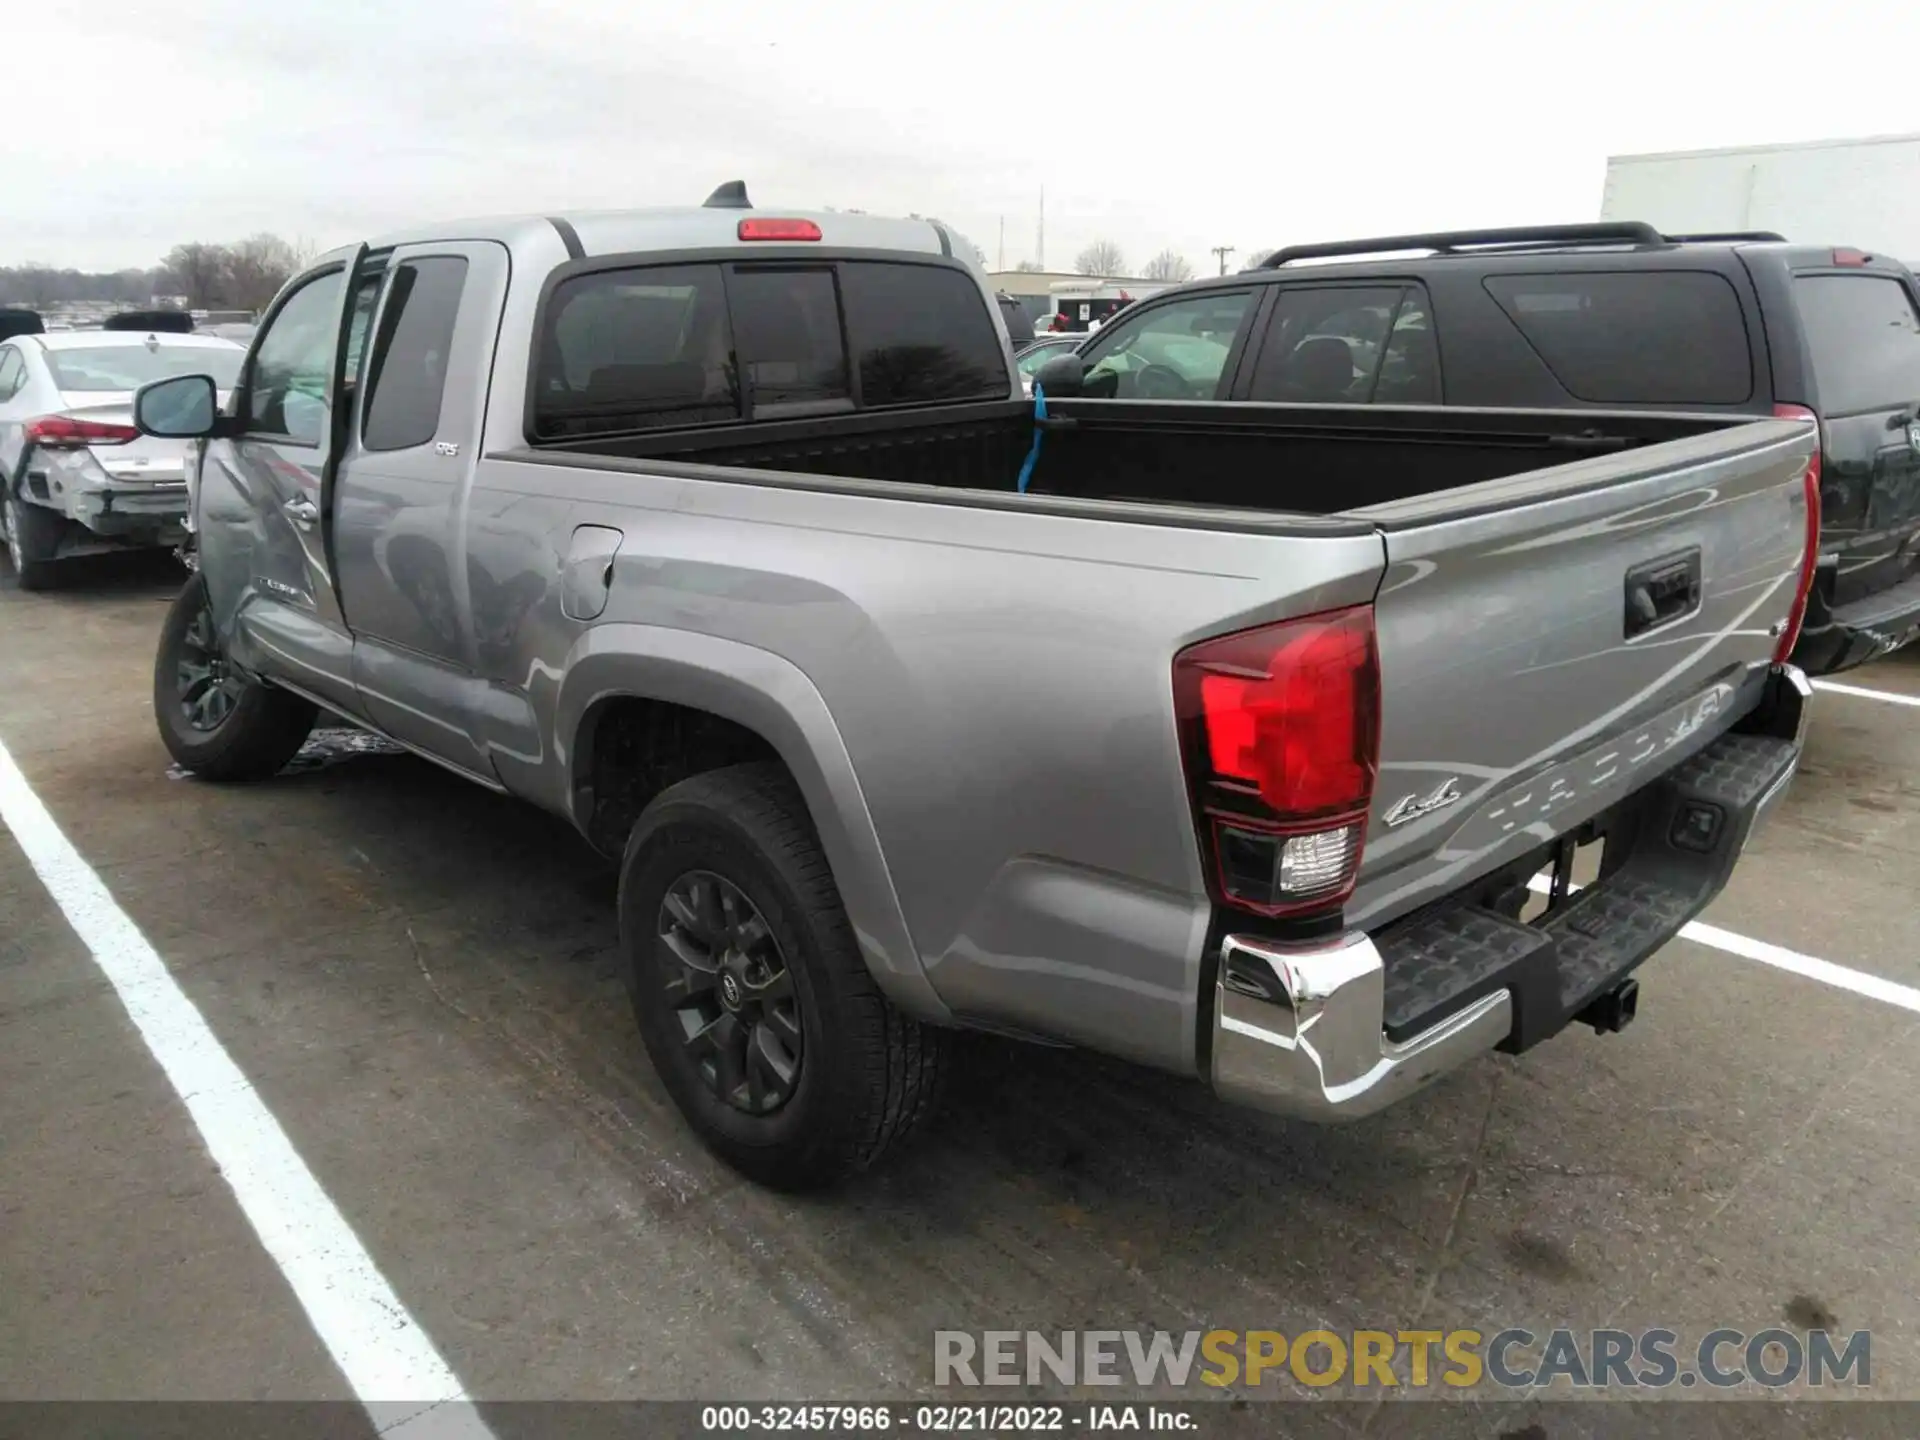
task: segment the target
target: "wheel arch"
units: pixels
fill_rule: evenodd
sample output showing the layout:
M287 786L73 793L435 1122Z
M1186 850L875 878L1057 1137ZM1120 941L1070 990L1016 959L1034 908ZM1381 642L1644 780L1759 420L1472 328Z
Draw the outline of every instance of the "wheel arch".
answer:
M941 1024L952 1019L924 974L852 759L823 697L803 671L778 655L736 641L655 627L613 624L594 627L568 659L555 703L556 758L563 772L566 804L573 823L599 850L617 852L640 807L664 785L725 764L770 757L784 765L802 793L860 948L876 980L894 1003L913 1017Z

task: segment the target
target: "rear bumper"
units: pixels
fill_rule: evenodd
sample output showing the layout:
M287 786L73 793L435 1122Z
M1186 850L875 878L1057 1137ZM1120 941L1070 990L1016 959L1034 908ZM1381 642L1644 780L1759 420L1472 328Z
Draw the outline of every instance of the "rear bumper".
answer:
M1819 600L1820 586L1810 601L1808 619L1793 653L1793 663L1807 674L1822 675L1850 669L1879 658L1920 638L1920 573L1887 588L1841 607L1829 609Z
M185 484L160 484L124 487L108 486L64 489L63 493L28 497L27 503L37 504L62 515L79 527L62 542L59 552L62 556L90 553L119 545L178 544L186 538L189 497Z
M1210 1079L1221 1098L1268 1112L1317 1121L1341 1121L1376 1113L1478 1055L1497 1049L1519 1052L1547 1038L1620 987L1635 968L1672 938L1720 892L1754 830L1784 795L1798 764L1811 690L1803 674L1791 665L1777 672L1749 730L1727 734L1633 797L1618 815L1619 854L1611 830L1602 877L1532 923L1460 898L1442 901L1370 935L1356 931L1298 944L1233 934L1223 941L1214 998ZM1680 822L1711 815L1710 836Z

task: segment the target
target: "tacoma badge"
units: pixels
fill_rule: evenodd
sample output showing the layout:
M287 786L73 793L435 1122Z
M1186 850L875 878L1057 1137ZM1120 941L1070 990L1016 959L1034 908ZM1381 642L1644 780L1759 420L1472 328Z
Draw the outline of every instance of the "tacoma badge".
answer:
M1456 777L1449 776L1425 796L1407 795L1389 808L1384 817L1385 826L1393 827L1424 816L1452 805L1462 798Z

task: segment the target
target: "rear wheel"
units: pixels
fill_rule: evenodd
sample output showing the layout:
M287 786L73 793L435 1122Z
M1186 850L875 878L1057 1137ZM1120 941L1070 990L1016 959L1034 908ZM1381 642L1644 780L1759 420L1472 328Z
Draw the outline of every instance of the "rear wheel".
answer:
M945 1072L947 1035L902 1015L880 992L856 943L803 800L783 767L752 763L702 774L665 790L643 813L624 853L620 899L621 938L632 1001L647 1052L680 1109L711 1150L750 1178L780 1189L805 1190L833 1183L871 1164L932 1113Z
M62 518L36 505L23 502L9 492L0 506L0 516L4 521L9 558L21 588L31 591L48 589L54 582L57 563L54 559L64 522Z
M153 706L163 742L178 764L211 781L267 779L284 767L306 740L317 715L314 705L288 692L269 687L235 669L224 655L214 626L203 577L195 573L175 600L163 623L154 671Z

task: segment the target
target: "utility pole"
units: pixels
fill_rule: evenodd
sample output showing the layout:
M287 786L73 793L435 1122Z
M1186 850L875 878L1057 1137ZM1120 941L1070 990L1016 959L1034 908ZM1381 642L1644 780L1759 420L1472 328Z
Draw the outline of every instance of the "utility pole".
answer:
M1037 247L1036 262L1043 273L1046 269L1045 257L1044 187L1041 187L1039 199L1039 209L1037 235Z
M1005 218L1003 214L999 219L999 235L996 267L998 271L1005 272Z
M1211 253L1215 254L1219 261L1219 275L1224 276L1227 272L1227 258L1236 252L1236 247L1222 245L1211 247Z

